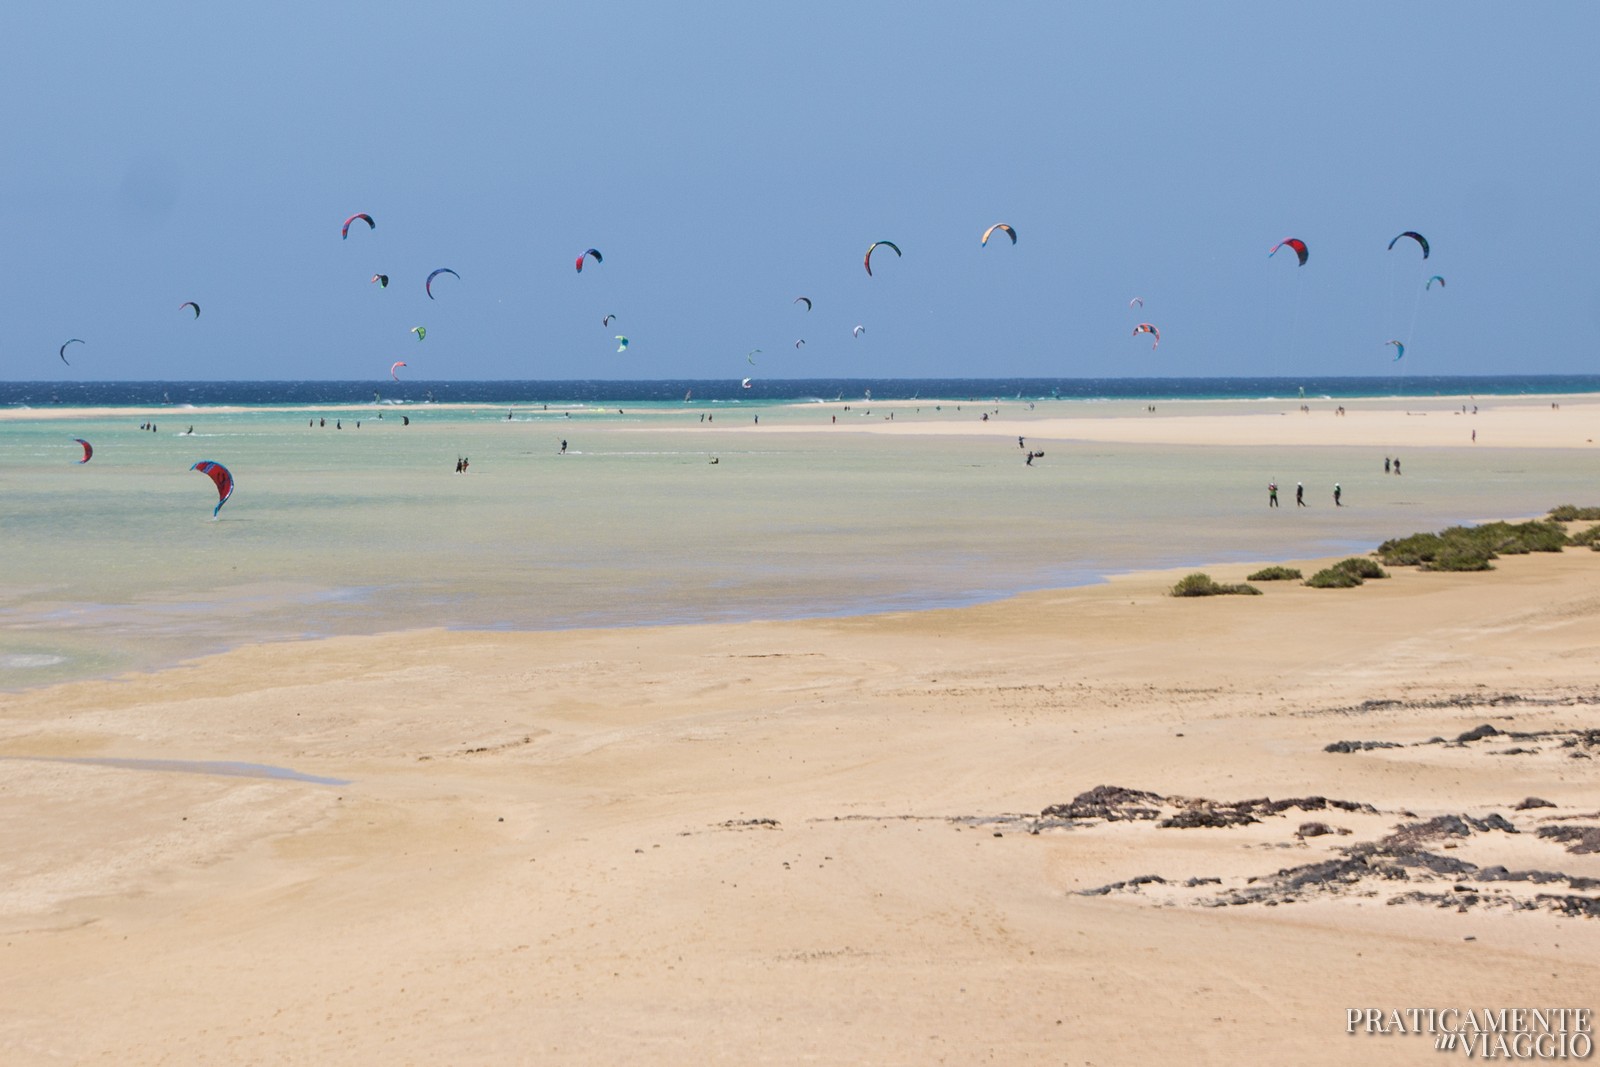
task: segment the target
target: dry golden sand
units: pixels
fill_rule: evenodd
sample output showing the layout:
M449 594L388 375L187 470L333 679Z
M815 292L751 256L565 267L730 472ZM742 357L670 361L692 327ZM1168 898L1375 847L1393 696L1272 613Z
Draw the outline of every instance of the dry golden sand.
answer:
M960 413L946 400L936 418L932 401L909 400L837 403L796 407L792 411L816 416L799 428L820 432L847 430L903 435L1016 436L1020 431L1032 442L1060 441L1201 446L1221 445L1271 447L1344 445L1371 448L1375 441L1392 450L1439 447L1595 449L1600 433L1600 405L1589 395L1490 397L1368 398L1339 401L1321 399L1301 401L1278 400L1179 401L1157 402L1152 412L1128 416L1136 404L1042 404L1013 400L962 403ZM740 432L745 426L725 419L718 432Z
M1594 727L1600 686L1600 554L1573 548L1470 575L1407 572L1343 592L1278 582L1257 598L1171 599L1172 574L1145 574L978 607L851 619L537 634L421 633L246 648L173 670L0 697L0 756L0 797L0 1062L455 1064L1437 1063L1429 1038L1345 1034L1347 1008L1598 1006L1600 922L1539 910L1384 903L1408 885L1383 884L1282 906L1205 907L1177 888L1086 897L1075 892L1139 876L1244 878L1314 861L1416 816L1502 813L1530 832L1540 819L1596 811L1600 763L1547 744L1518 757L1491 743L1325 753L1338 739L1420 741L1490 723L1508 731ZM1216 800L1321 795L1372 804L1380 814L1296 812L1233 829L1158 829L1151 823L1094 823L1030 834L1019 819L1103 783ZM1476 835L1477 861L1600 876L1600 862L1528 833ZM344 786L60 762L85 757L246 761L350 780ZM1294 828L1315 817L1355 832L1300 840ZM1532 793L1558 807L1513 812ZM1506 695L1554 703L1487 704Z

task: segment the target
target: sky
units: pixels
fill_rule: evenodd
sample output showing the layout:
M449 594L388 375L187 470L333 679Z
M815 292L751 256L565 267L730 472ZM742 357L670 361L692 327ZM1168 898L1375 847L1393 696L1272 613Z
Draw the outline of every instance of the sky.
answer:
M918 3L279 3L255 5L61 1L0 7L0 247L0 380L386 379L396 359L417 379L1105 377L1595 373L1600 283L1588 252L1600 236L1592 54L1600 10L1595 3ZM1268 249L1291 235L1308 243L1308 264ZM894 241L904 255L879 249L869 277L861 259L872 241ZM979 239L997 221L1014 226L1018 241ZM1143 320L1161 329L1160 347L1131 332ZM1412 241L1388 242L1406 229L1428 237L1430 258ZM578 273L573 260L591 246L605 256Z

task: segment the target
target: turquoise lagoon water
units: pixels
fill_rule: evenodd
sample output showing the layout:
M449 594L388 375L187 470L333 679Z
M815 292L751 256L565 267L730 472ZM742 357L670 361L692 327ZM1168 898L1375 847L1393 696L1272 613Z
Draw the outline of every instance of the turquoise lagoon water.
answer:
M1487 518L1537 514L1560 502L1594 503L1595 465L1584 453L1430 448L1406 456L1404 478L1383 474L1384 448L1210 449L1030 442L1048 455L1030 468L1013 438L1041 416L1095 417L1142 412L1143 400L924 400L894 408L897 420L968 422L993 409L1005 436L901 436L849 432L888 413L863 398L825 405L733 396L718 400L577 400L448 404L338 403L83 408L66 415L48 406L0 418L0 688L16 688L156 667L250 642L439 627L530 630L829 615L971 603L1030 589L1080 584L1131 569L1312 557L1367 550L1389 536ZM238 491L213 521L214 488L191 465L202 458L228 465ZM1264 486L1305 481L1313 508L1267 510ZM1260 400L1184 400L1184 412L1238 410ZM81 465L75 436L94 442L94 460ZM1337 480L1348 506L1334 511L1328 494Z

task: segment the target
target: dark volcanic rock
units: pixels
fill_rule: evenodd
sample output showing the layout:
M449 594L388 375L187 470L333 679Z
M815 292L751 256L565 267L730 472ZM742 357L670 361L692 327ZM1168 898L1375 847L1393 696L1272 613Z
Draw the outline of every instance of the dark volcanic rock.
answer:
M1530 796L1526 798L1515 806L1514 810L1518 811L1549 807L1557 807L1554 803L1544 799Z
M1446 815L1416 823L1404 824L1382 840L1381 844L1390 849L1403 849L1443 837L1467 837L1473 833L1494 830L1510 833L1518 833L1514 826L1498 814L1492 814L1482 819L1461 815Z
M1103 896L1119 890L1124 890L1136 892L1139 886L1147 884L1167 884L1166 879L1158 875L1148 874L1123 881L1108 884L1103 886L1077 891L1077 895L1092 896Z
M1378 749L1403 747L1400 743L1387 741L1338 741L1325 746L1324 751L1332 753L1345 753Z
M1238 810L1197 807L1183 810L1157 824L1159 828L1221 828L1256 823L1261 821L1247 812Z
M1052 805L1043 809L1040 814L1041 818L1089 819L1096 818L1111 821L1136 820L1152 820L1160 817L1159 807L1164 799L1154 793L1122 787L1101 785L1079 795L1068 803Z
M1600 852L1600 826L1585 826L1567 825L1565 826L1541 826L1536 832L1538 837L1555 841L1564 844L1568 852L1582 854Z
M1454 876L1474 874L1478 871L1477 865L1450 857L1444 857L1437 854L1421 850L1404 849L1393 852L1386 860L1397 867L1408 868L1422 868L1433 873Z
M1588 897L1575 895L1539 894L1534 900L1564 914L1581 917L1600 918L1600 898Z

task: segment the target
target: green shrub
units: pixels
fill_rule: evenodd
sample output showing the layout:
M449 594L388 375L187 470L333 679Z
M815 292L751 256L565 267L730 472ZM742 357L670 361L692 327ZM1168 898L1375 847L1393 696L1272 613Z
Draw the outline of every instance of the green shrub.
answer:
M1360 579L1383 579L1389 577L1388 573L1374 560L1364 557L1351 557L1336 563L1334 567L1345 571Z
M1362 584L1362 578L1348 570L1336 565L1317 572L1310 578L1306 580L1305 584L1315 588L1350 588Z
M1386 541L1379 546L1377 553L1382 562L1392 566L1413 566L1432 560L1445 546L1445 541L1440 535L1432 533L1416 533L1408 537Z
M1600 546L1600 523L1574 534L1569 535L1569 541L1572 545L1595 547Z
M1177 597L1216 596L1214 595L1260 595L1260 590L1246 584L1225 584L1216 582L1203 572L1195 572L1179 580L1171 590L1171 595Z
M1532 552L1559 552L1569 541L1564 529L1560 524L1548 521L1531 521L1515 524L1500 522L1491 523L1471 529L1476 534L1475 541L1487 548L1491 554L1526 554Z
M1267 567L1247 576L1247 580L1252 582L1257 581L1296 580L1303 577L1300 569L1277 565Z
M1481 571L1494 569L1491 560L1494 556L1467 545L1448 547L1433 558L1421 565L1421 569L1429 571Z
M1600 507L1579 507L1568 504L1551 509L1549 516L1551 520L1561 522L1600 520Z
M1494 522L1475 527L1455 526L1436 534L1422 533L1388 541L1379 546L1378 555L1383 562L1392 566L1421 565L1424 569L1445 570L1475 570L1488 569L1484 564L1501 554L1525 554L1536 551L1557 552L1572 541L1557 521L1531 521L1522 523Z

